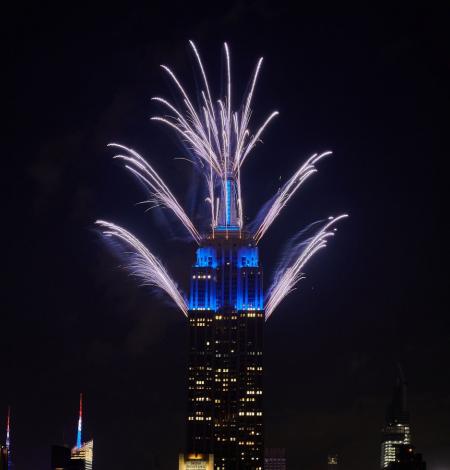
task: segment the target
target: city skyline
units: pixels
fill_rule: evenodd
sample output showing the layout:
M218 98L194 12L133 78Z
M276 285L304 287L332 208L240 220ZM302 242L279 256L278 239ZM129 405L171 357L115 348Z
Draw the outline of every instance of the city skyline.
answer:
M51 443L76 443L78 392L87 396L83 412L89 433L95 440L95 466L98 470L124 467L172 469L185 444L187 337L185 318L163 298L157 298L128 278L91 226L98 217L119 222L159 254L185 293L189 291L189 272L196 246L186 244L186 232L175 228L170 214L136 205L144 194L105 147L108 142L129 143L153 164L192 218L200 193L189 162L174 160L184 152L174 135L149 119L159 110L150 96L166 93L168 85L157 66L167 61L196 87L187 41L195 40L214 78L224 72L217 53L225 40L232 50L236 97L244 94L255 59L264 55L264 67L255 96L255 116L263 116L275 106L279 112L241 175L247 194L245 214L257 214L260 202L270 199L297 169L301 160L317 151L333 149L333 157L321 160L318 175L309 179L260 242L260 257L267 286L285 244L299 228L331 214L350 213L331 246L310 263L306 279L279 306L264 334L264 350L266 447L287 449L288 465L296 451L305 470L327 465L327 456L336 453L347 470L379 470L381 430L395 375L396 363L400 362L408 379L413 444L432 470L448 465L448 377L445 372L450 353L446 320L446 265L435 251L445 215L444 174L448 79L445 17L431 7L363 7L350 11L309 7L299 12L284 4L235 2L201 9L184 6L127 7L119 11L70 5L55 7L8 5L5 18L6 73L6 151L4 220L15 229L5 232L6 291L0 333L3 385L0 389L0 415L4 444L7 407L11 406L11 449L16 470L47 468ZM119 442L125 452L110 452Z
M245 363L262 364L262 333L263 317L262 310L234 311L227 306L217 309L218 315L211 316L211 309L198 307L199 303L206 303L206 296L199 295L199 285L194 281L191 285L191 297L189 317L190 341L187 396L188 400L188 409L186 433L186 445L183 452L179 454L179 469L184 468L188 461L205 461L207 469L226 469L229 464L226 460L239 458L241 450L250 450L249 459L241 457L243 468L253 464L250 460L264 460L264 469L286 470L286 450L282 448L269 448L264 446L263 429L262 397L249 400L259 402L241 405L242 398L232 399L243 391L248 401L248 387L252 388L255 395L262 394L262 367L249 367L254 371L261 369L261 373L248 373L248 366L242 369L224 369L220 367L233 365L233 356L229 350L229 343L239 350L243 345L248 356L248 347L257 352L250 353ZM412 445L409 410L407 404L407 384L401 365L397 363L397 371L391 400L386 408L385 425L382 430L380 469L402 468L408 462L415 462L418 470L425 470L426 466L420 453L416 453L416 447ZM92 470L94 461L93 439L83 442L82 420L83 412L83 394L80 393L75 447L62 443L51 445L52 470ZM10 422L11 410L8 406L5 446L0 443L0 470L13 470L10 443ZM205 263L205 248L198 248L197 260L193 270L193 279L207 277L198 273L211 272L212 262ZM234 422L223 422L222 417L228 416L224 409L236 409L236 416L261 416L254 418L247 418ZM327 455L327 468L337 469L340 461L339 454L332 453ZM240 439L257 439L251 450L246 447L247 442L231 442ZM247 331L249 326L247 317L254 317L250 330L257 329L260 333L250 336ZM217 345L213 348L205 347L215 337ZM225 240L219 236L216 243L219 250ZM234 339L232 331L235 322L238 332ZM236 236L229 239L231 247L236 241ZM242 332L249 341L242 343ZM221 334L226 341L226 345L220 343ZM227 356L224 360L217 361L217 356ZM261 462L254 469L262 469ZM262 413L255 413L254 409L260 409ZM211 254L211 248L207 248L207 254ZM208 360L208 351L213 354ZM248 249L244 243L245 250L248 256ZM261 324L257 326L259 315ZM229 382L237 382L236 386ZM199 267L207 268L200 271ZM237 413L238 409L245 411Z

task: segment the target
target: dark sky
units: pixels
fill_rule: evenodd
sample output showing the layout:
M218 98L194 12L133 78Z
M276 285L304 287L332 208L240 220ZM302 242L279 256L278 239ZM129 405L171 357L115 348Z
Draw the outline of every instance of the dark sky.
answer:
M351 213L328 248L307 266L307 277L268 321L265 342L266 445L287 447L289 470L321 470L328 452L339 452L344 470L378 469L380 431L394 382L396 362L401 361L408 380L413 440L433 470L450 469L450 338L447 320L448 265L444 259L448 234L444 231L447 157L443 132L448 132L449 78L448 16L433 7L395 6L346 10L298 4L297 10L282 2L232 1L212 8L193 3L149 2L142 9L123 3L119 9L63 1L50 7L21 3L2 14L2 75L9 83L2 87L3 143L3 232L4 288L0 335L0 422L4 422L8 403L13 407L12 439L16 470L48 469L50 444L75 441L78 393L85 392L85 437L95 438L95 470L136 469L176 469L178 452L183 448L186 395L186 321L179 312L128 277L92 227L96 217L111 220L129 228L163 258L180 285L186 288L195 247L183 240L168 214L147 211L136 203L146 198L141 188L112 158L106 144L114 140L135 148L151 160L192 214L193 177L188 164L173 159L184 154L174 135L148 118L158 110L149 98L156 94L170 96L173 92L158 66L169 63L194 90L193 64L186 40L195 39L218 92L221 84L221 44L226 39L230 44L236 94L244 92L257 57L264 55L265 61L255 100L254 124L274 108L281 112L244 168L243 180L247 213L252 216L307 155L332 148L334 156L320 164L319 172L292 201L260 246L267 286L284 243L308 223L344 211Z

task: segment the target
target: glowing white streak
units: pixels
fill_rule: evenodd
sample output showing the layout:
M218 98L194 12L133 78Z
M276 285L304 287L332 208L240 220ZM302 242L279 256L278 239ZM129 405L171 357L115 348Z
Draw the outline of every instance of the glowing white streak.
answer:
M220 202L220 198L217 197L216 200L216 211L215 220L216 224L217 224L219 216L219 210Z
M214 205L214 180L213 169L210 164L209 173L205 172L205 177L207 181L207 186L209 194L209 200L211 207L211 228L213 232L216 225ZM211 129L208 124L208 138L210 142ZM206 108L204 108L205 117L207 118L208 113Z
M144 158L135 151L122 145L113 143L108 146L124 149L133 156L123 155L116 155L114 158L120 159L128 163L125 167L142 181L148 187L153 198L152 202L172 210L197 243L200 244L201 236L173 194L158 174Z
M342 219L348 217L347 213L334 218L330 218L328 222L307 242L306 247L302 244L298 246L301 250L292 265L288 267L281 266L275 276L275 279L266 296L265 312L266 320L271 316L273 312L282 300L292 291L303 276L302 270L311 257L321 249L327 247L327 239L334 236L334 228L330 230L332 226Z
M154 204L153 207L162 206L168 208L173 211L180 220L196 242L200 244L201 237L193 224L176 201L172 200L172 197L164 193L160 193L155 190L156 185L153 185L152 182L132 167L125 164L125 168L131 172L149 187L153 191L152 193L153 199L146 201ZM122 158L124 157L118 154L117 158Z
M200 55L193 41L189 40L190 45L193 50L197 60L203 79L208 97L209 103L210 105L210 109L214 118L215 118L214 109L212 105L212 101L211 97L210 90L207 78L201 59Z
M227 74L227 106L226 127L227 149L227 159L229 160L231 156L230 153L231 135L230 137L231 123L231 74L230 55L228 46L225 41L224 46L226 56ZM228 174L229 169L227 165L225 167Z
M181 128L169 120L165 118L156 116L149 118L154 121L159 121L173 128L187 140L193 146L193 150L196 152L197 156L205 161L214 168L214 169L220 176L222 169L220 165L212 155L214 155L212 149L204 148L204 141L197 138L195 131L186 131Z
M172 79L180 91L184 98L186 106L187 106L194 120L200 125L200 120L186 92L174 73L172 71L169 67L165 65L161 65L161 68L167 72L168 74Z
M207 99L203 91L202 92L202 97L204 101L207 112L205 116L205 122L208 129L212 133L216 147L216 148L220 149L220 144L214 109L212 102ZM211 148L213 148L212 145L211 143Z
M216 102L218 103L220 120L220 132L222 139L221 149L222 159L224 161L226 161L226 148L225 137L226 133L225 126L226 116L226 112L225 107L221 99ZM224 170L226 173L226 166L224 166L225 170Z
M248 93L242 116L240 131L235 131L238 137L238 141L236 147L235 162L235 166L239 161L239 156L243 148L246 134L248 132L247 128L250 118L250 107L252 100L259 72L263 62L262 56L258 61L255 71L253 75L252 81L249 93Z
M159 102L169 108L177 117L178 124L171 121L165 117L156 116L151 118L153 120L160 121L168 125L173 128L192 144L198 156L205 160L211 165L213 165L216 171L220 174L221 168L216 153L215 153L211 144L210 138L206 139L205 136L205 131L203 127L197 125L199 118L193 120L194 127L186 120L182 113L175 108L170 102L160 97L153 97L152 100ZM213 129L214 131L215 121L208 118L209 111L205 116L205 120L209 129L209 122L214 124ZM216 145L219 145L216 134L217 134L217 128L215 128L214 137L215 135ZM184 102L189 106L190 100L185 98ZM183 96L187 96L185 92ZM205 97L206 104L208 104Z
M279 111L274 111L266 120L263 124L258 130L255 135L247 146L242 156L239 157L239 161L237 164L240 168L248 155L255 145L261 135L265 129L272 119L278 115L279 115Z
M248 120L248 114L250 109L251 103L253 97L254 91L259 73L260 70L263 62L263 58L261 57L258 61L253 77L252 82L249 93L247 97L245 106L243 114L243 121L245 125L245 127Z
M286 205L300 187L310 176L318 171L315 166L318 161L327 156L332 154L331 150L320 154L314 154L303 164L285 184L274 199L260 225L253 235L256 242L258 243Z
M237 176L236 182L237 182L238 202L238 210L239 226L241 230L243 227L243 204L242 200L240 176L240 171L238 171Z
M132 249L132 252L127 254L131 257L128 265L128 269L132 275L141 279L144 285L157 287L166 292L175 304L179 307L183 314L187 316L188 306L185 298L174 281L170 276L160 260L155 256L132 234L123 228L107 221L97 220L96 224L100 226L104 235L108 237L113 237L122 241Z
M176 114L177 118L180 123L186 130L190 130L194 132L192 128L188 123L182 114L169 102L163 98L159 97L155 96L157 97L152 97L151 100L159 102L163 104Z
M169 67L165 65L161 65L161 68L170 76L184 98L184 102L189 112L189 114L193 121L194 126L196 130L196 133L200 138L204 143L206 136L204 131L204 127L201 122L200 118L191 102L187 93L174 73Z

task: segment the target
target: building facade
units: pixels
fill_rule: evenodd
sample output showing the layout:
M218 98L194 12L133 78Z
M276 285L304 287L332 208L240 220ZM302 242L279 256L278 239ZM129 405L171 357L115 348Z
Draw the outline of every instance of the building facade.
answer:
M393 462L388 465L388 470L426 470L426 464L423 460L421 454L415 453L414 447L408 446L402 446L398 448L397 461Z
M93 466L93 440L84 443L79 447L72 448L71 453L70 470L92 470Z
M381 455L381 469L385 469L392 463L398 461L399 455L399 450L404 446L410 446L411 442L411 434L409 413L407 407L407 385L402 372L399 368L392 400L387 409L385 426L382 430Z
M263 367L262 363L264 314L262 272L259 262L258 249L234 222L236 210L231 201L236 200L233 194L232 182L230 182L225 219L203 243L197 250L195 263L192 270L189 306L189 338L187 448L188 453L214 454L214 467L219 470L244 469L262 470L264 461L262 390Z
M214 470L214 458L213 454L179 454L179 470Z

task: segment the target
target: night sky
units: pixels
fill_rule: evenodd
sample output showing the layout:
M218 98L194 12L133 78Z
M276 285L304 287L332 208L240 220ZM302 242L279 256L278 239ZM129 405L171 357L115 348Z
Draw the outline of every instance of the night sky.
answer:
M319 170L297 194L261 243L266 288L285 242L308 223L346 211L352 216L340 224L336 239L307 266L306 277L266 324L265 351L266 446L287 448L289 470L323 470L328 453L338 452L345 470L375 470L379 467L380 433L399 361L408 379L413 441L433 470L450 469L450 336L447 321L448 264L444 260L448 235L444 228L448 153L443 141L448 129L449 99L449 55L448 19L442 10L408 5L387 8L362 6L350 11L298 5L296 11L280 2L233 1L206 8L194 3L147 2L147 7L137 8L123 3L121 9L62 2L47 8L22 3L2 15L2 74L9 82L2 87L3 143L2 167L3 207L3 305L0 323L0 423L5 423L8 403L12 406L12 443L16 470L44 470L50 467L50 445L56 443L75 444L78 392L85 392L85 438L94 437L95 470L174 469L184 444L186 392L187 320L162 297L138 285L120 267L120 260L105 246L93 224L100 217L128 227L161 257L182 287L186 290L195 248L168 213L136 205L147 196L133 178L124 171L105 144L114 141L137 149L154 164L193 217L202 215L192 166L175 158L187 154L171 132L148 119L160 109L149 100L153 95L173 96L174 91L158 66L162 63L172 66L193 92L196 85L193 60L186 41L196 40L216 93L220 92L222 41L229 41L236 97L245 91L258 56L266 57L255 99L254 126L275 108L281 111L244 167L243 182L246 212L250 219L305 158L317 151L333 149L334 156L319 163Z

